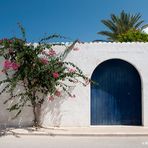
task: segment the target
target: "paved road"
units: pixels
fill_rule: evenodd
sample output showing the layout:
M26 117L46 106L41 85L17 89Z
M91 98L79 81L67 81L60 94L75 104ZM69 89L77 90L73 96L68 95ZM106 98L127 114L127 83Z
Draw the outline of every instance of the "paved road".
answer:
M72 137L54 136L56 137L48 136L22 136L18 137L12 136L4 136L0 137L0 148L148 148L148 137Z

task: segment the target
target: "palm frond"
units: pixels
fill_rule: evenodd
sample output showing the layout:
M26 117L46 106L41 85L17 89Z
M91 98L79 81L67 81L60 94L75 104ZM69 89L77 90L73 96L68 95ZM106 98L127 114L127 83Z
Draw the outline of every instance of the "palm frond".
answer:
M112 31L115 32L117 31L116 26L117 25L113 24L115 23L110 20L102 20L101 22Z
M101 32L96 33L102 35L107 36L112 39L110 40L113 40L115 37L114 33L107 31L99 31Z
M148 27L148 24L146 24L142 26L141 29L142 30Z
M116 39L117 36L121 34L126 33L128 30L135 29L137 30L146 28L147 26L148 28L148 25L146 25L142 26L142 25L144 22L144 20L140 20L141 18L141 14L139 13L133 14L135 15L128 13L127 14L124 10L122 11L121 12L119 16L118 16L114 14L111 14L110 19L102 20L100 21L110 30L108 31L101 31L97 33L103 35L104 35L108 37L112 40Z

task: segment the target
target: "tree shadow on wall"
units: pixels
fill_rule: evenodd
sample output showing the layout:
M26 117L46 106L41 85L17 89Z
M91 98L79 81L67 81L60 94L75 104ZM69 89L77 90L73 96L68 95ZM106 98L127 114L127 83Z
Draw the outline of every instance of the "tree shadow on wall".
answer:
M42 123L41 124L43 123L43 127L44 125L43 121L44 123L44 120L46 125L45 126L47 125L47 127L59 127L61 124L62 118L64 113L66 113L62 110L61 110L62 108L61 107L67 100L70 97L66 92L62 91L61 94L63 94L59 97L56 97L53 101L49 101L47 98L46 100L42 107L41 119ZM68 92L70 92L71 95L73 91L75 87L76 86L70 86ZM48 124L49 119L50 119L50 123Z

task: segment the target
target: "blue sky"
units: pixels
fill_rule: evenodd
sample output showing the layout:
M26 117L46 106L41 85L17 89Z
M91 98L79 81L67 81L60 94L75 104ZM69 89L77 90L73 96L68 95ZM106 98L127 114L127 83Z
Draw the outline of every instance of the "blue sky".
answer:
M127 12L134 13L140 12L142 15L142 17L145 21L145 23L148 23L148 0L0 0L0 15L1 13L0 22L0 38L16 36L20 36L18 27L17 26L17 22L21 22L23 25L25 27L28 41L35 42L37 41L46 34L58 33L65 36L70 38L71 41L76 39L80 39L82 41L92 41L98 39L105 39L105 38L96 34L99 31L106 29L100 21L103 19L109 18L109 15L112 13L119 14L123 9Z

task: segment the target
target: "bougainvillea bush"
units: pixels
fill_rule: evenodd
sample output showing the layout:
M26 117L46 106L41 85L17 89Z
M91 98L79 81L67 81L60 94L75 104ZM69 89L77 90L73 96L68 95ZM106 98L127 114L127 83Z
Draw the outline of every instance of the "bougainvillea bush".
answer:
M55 52L52 48L52 44L47 42L48 39L60 37L59 35L52 35L39 41L38 44L35 45L26 41L24 29L21 27L23 35L23 39L17 38L11 38L9 39L5 38L0 40L0 56L4 58L2 72L6 77L5 79L0 81L0 84L5 84L5 87L1 90L0 94L4 93L9 93L10 97L5 100L4 104L8 103L8 102L19 98L19 101L10 106L7 110L16 112L15 119L22 111L23 107L28 106L32 107L34 116L34 126L39 126L38 115L39 117L38 111L40 110L41 106L47 97L44 97L48 95L49 102L55 99L55 97L61 97L61 91L66 92L70 97L74 97L69 91L69 86L64 81L68 81L71 83L81 83L85 86L85 82L88 82L88 79L78 67L72 63L64 61L69 52L73 49L76 42L73 43L66 48L63 53L59 54ZM15 94L19 86L24 87L22 92Z

